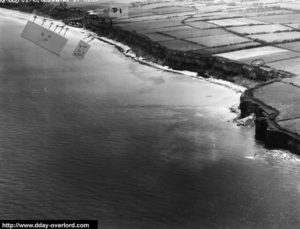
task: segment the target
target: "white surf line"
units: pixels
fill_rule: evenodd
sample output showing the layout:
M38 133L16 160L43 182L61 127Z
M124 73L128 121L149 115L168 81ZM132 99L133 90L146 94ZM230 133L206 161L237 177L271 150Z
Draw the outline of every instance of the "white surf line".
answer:
M199 76L197 72L194 72L182 70L175 70L171 68L168 66L163 66L150 61L145 60L143 57L137 57L130 47L121 43L105 37L97 36L96 36L98 39L102 41L122 49L122 53L126 56L130 57L138 62L154 67L161 70L179 74L185 75L201 80L205 81L225 87L234 91L238 93L243 93L246 89L246 87L241 86L228 81L219 79L211 78L205 78L201 76Z
M145 64L164 71L175 73L188 76L196 79L205 81L225 87L239 93L245 92L246 88L244 87L224 80L211 78L206 78L199 76L197 72L193 72L184 70L177 70L173 69L168 66L163 66L150 61L145 60L143 57L137 57L135 53L131 49L130 47L124 44L105 37L98 36L97 34L86 29L79 28L75 28L68 26L71 31L81 31L85 34L92 34L96 38L104 42L114 46L118 48L122 49L122 53L126 56L131 58L140 63ZM12 18L14 19L33 20L33 14L26 13L18 11L7 9L3 9L5 15L10 16L16 16L19 18ZM46 19L52 22L59 23L63 23L60 21L41 16L38 16L39 20ZM7 13L10 15L5 14Z

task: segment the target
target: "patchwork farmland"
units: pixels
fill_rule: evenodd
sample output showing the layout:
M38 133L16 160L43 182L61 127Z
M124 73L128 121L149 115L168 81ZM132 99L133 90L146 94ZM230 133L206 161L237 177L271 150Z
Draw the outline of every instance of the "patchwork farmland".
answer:
M280 114L275 122L293 136L289 142L299 139L300 128L299 111L300 53L300 22L299 3L292 2L285 4L278 1L267 1L257 0L250 4L212 4L204 2L198 3L194 1L176 1L169 10L160 6L164 3L154 3L152 12L150 3L147 8L148 12L131 18L120 20L114 25L147 37L157 44L153 46L161 56L161 50L167 50L167 54L170 61L166 64L173 62L177 66L194 70L201 66L201 57L205 58L208 56L216 58L217 64L209 63L213 66L221 67L223 71L234 72L234 66L241 66L250 72L241 74L247 77L240 80L238 75L230 78L222 73L225 79L249 86L249 78L251 82L266 81L274 77L283 78L296 75L290 83L283 80L279 83L272 83L268 86L258 87L250 98L242 97L241 104L243 99L247 98L247 105L255 97L264 104L275 107ZM291 150L300 153L299 144ZM215 76L220 74L213 69L211 74ZM251 87L258 84L250 82ZM256 74L264 75L260 79ZM282 96L282 93L289 96ZM288 144L283 147L290 147ZM294 137L294 133L299 137Z
M247 38L242 37L234 34L226 33L228 34L214 35L201 37L191 38L186 39L186 40L203 45L206 47L210 48L223 46L227 46L245 43L252 41Z
M140 60L146 60L178 70L192 71L194 76L213 77L219 78L239 84L248 88L241 98L240 106L242 118L254 112L256 117L257 128L268 128L257 132L275 143L279 146L300 154L300 105L299 101L300 91L300 4L293 0L280 1L276 0L220 1L201 0L197 1L191 0L184 1L180 0L153 0L133 2L127 5L128 16L120 18L106 18L98 14L91 14L85 11L85 15L76 21L83 26L99 35L99 39L109 42L101 36L127 44ZM130 50L124 50L126 55Z
M259 42L272 43L278 43L289 42L297 40L300 40L300 32L295 31L291 31L289 32L271 33L254 35L247 36L250 38L254 40Z
M244 26L232 27L228 29L231 31L237 33L241 35L246 35L259 34L272 33L288 31L292 31L293 29L293 28L278 24L265 25L265 24L263 25Z
M212 36L228 34L230 35L230 33L225 30L220 28L203 30L190 28L189 29L173 30L161 32L164 34L175 37L176 38L183 39L197 37L201 37Z
M231 57L230 53L242 50L251 50L256 48L262 50L271 45L276 45L278 48L285 49L290 52L278 54L271 54L255 55L250 58L243 57L243 51L240 57L243 63L248 63L257 58L265 58L264 62L270 62L294 58L298 57L299 46L287 44L300 41L300 14L296 11L290 8L282 8L273 4L266 4L262 7L254 4L250 6L223 4L208 5L204 3L196 3L192 1L175 1L174 4L158 2L144 6L144 8L139 6L130 11L129 18L117 20L115 26L120 26L123 30L132 31L147 37L159 45L168 49L187 52L211 54L217 56L220 54L227 53L226 57Z
M215 24L222 27L238 26L247 25L252 25L265 24L264 22L255 20L253 19L241 17L239 18L233 18L227 19L213 20L209 21L210 23Z

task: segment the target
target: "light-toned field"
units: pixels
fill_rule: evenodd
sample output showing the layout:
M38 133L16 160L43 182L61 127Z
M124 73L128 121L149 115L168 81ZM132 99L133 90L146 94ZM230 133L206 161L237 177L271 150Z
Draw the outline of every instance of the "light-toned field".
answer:
M210 36L215 35L228 34L230 33L225 30L220 28L218 28L214 29L203 30L197 29L189 29L179 30L167 31L163 32L164 34L178 38L183 39L197 37Z
M189 7L175 6L169 6L167 7L161 7L152 9L151 12L154 14L172 14L182 12L193 12L197 10L194 8Z
M254 91L254 97L275 108L281 112L277 118L278 120L289 118L294 118L300 115L299 111L299 104L300 92L299 88L292 86L292 85L281 82L276 82L259 88Z
M300 39L300 32L292 31L290 32L283 32L277 33L263 34L251 35L247 37L251 37L249 38L269 43L277 43L285 41L291 41L295 40Z
M295 77L282 79L283 82L289 83L297 86L300 87L300 76Z
M240 13L244 16L248 17L252 17L265 16L278 15L289 14L294 13L293 11L289 10L282 10L284 9L280 10L279 9L277 10L262 11L258 11L258 12L254 10L251 12L249 9L248 11L246 10Z
M293 58L295 59L291 59L279 61L271 63L270 63L267 65L276 69L279 69L296 74L296 75L300 75L300 58Z
M268 33L272 33L282 31L289 31L294 30L291 28L283 25L277 24L273 24L269 25L262 25L244 26L234 27L228 28L229 30L240 34L244 34L246 35L251 34Z
M214 47L225 46L227 45L245 43L250 41L249 39L232 34L224 34L220 35L208 36L192 38L187 38L186 40L194 42L207 47Z
M232 7L230 7L226 4L209 4L211 5L205 4L198 4L200 5L196 6L199 12L199 14L212 13L212 14L220 12L226 12L227 10L231 8Z
M249 42L240 44L233 45L220 47L214 48L207 48L206 50L211 53L213 54L229 52L239 49L248 48L257 46L261 45L261 43L255 42Z
M232 12L212 12L208 13L202 12L198 12L198 14L195 14L192 18L188 19L188 21L192 21L207 20L215 20L227 18L232 18L236 17L237 18L242 17L244 16L238 13Z
M282 121L277 122L281 128L288 130L291 132L296 133L298 133L300 129L300 119L298 118L299 119L295 118L297 119L293 119ZM295 107L299 107L299 103L298 105ZM296 117L299 117L300 116L299 112L298 113L299 116ZM294 108L294 105L293 106Z
M261 47L248 49L230 52L226 53L219 54L215 55L218 56L233 60L238 60L250 58L259 58L260 56L276 54L277 53L287 52L288 50L283 49L274 47L272 46L264 46L266 47Z
M292 23L296 23L300 22L300 14L287 14L283 15L279 15L265 16L257 17L253 18L253 19L261 21L267 23L278 23L283 24Z
M278 47L291 50L298 52L300 52L300 41L296 41L298 42L292 42L275 45Z
M219 26L206 22L202 21L194 21L192 22L185 22L185 24L191 26L191 27L195 27L201 29L206 29L215 28Z
M172 41L167 41L157 42L159 43L163 46L173 50L186 51L190 51L195 50L204 49L205 47L185 41L179 40L170 40Z
M275 54L262 55L255 57L253 57L241 59L238 61L248 64L252 64L250 63L256 60L261 59L267 64L273 63L273 62L285 60L289 60L300 57L300 53L299 52L295 52L287 50L286 52L274 53Z
M215 24L217 24L216 25L225 27L230 26L238 26L249 25L254 24L252 25L260 24L264 24L266 23L262 22L252 19L248 18L231 18L233 19L228 19L212 20L208 22Z
M283 8L294 10L300 10L300 3L298 2L299 3L293 2L295 3L280 3L280 7Z
M286 25L295 29L300 29L300 23L294 23L290 24L286 24Z

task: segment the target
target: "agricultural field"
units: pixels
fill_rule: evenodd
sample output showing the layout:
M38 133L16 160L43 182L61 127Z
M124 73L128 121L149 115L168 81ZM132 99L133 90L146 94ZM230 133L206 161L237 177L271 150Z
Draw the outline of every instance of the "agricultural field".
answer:
M212 13L212 14L219 11L225 11L230 9L232 7L230 7L226 4L213 4L209 5L205 4L200 4L197 6L196 4L196 8L200 11L198 12L202 14L205 13Z
M294 29L291 28L283 25L277 24L272 24L270 25L261 25L245 26L241 26L228 28L229 30L240 34L247 35L253 34L270 33L286 31L290 31Z
M286 52L277 53L269 55L263 55L258 57L254 57L245 59L238 60L240 61L247 64L252 64L250 63L258 59L262 59L266 64L269 64L273 62L285 60L291 60L295 58L300 57L300 53L287 50Z
M173 40L174 38L161 34L157 33L146 33L148 34L144 34L153 41L166 41Z
M295 29L300 29L300 23L294 23L290 24L287 24L285 25L291 27Z
M293 133L299 133L300 127L300 121L299 117L298 119L296 118L297 119L292 119L284 121L281 121L277 122L281 128L286 129ZM300 115L298 112L298 118ZM294 105L293 103L293 107L294 109ZM292 115L294 113L293 111Z
M195 12L196 10L195 8L179 6L169 6L165 7L160 7L152 9L151 12L154 14L160 14L158 15L166 14L170 14L186 12Z
M242 18L232 18L228 19L214 20L208 21L211 23L215 24L219 26L225 27L234 26L252 25L262 24L266 24L263 22L262 22L252 19L248 18L244 18L240 17Z
M176 39L176 40L167 41L157 42L161 45L172 50L186 51L190 51L195 50L204 49L205 47L185 41L179 40Z
M229 52L240 49L253 48L253 47L261 45L261 43L255 42L249 42L240 44L233 45L220 47L213 48L209 48L205 49L210 53L213 54Z
M254 91L254 97L275 108L280 111L280 115L276 118L280 120L288 118L293 118L299 115L299 110L295 109L295 102L299 101L300 92L299 88L292 86L292 85L281 82L274 82L274 83L266 85L262 87L258 88ZM290 101L295 101L294 103Z
M178 38L183 39L196 37L211 36L225 34L230 34L226 30L219 28L214 29L202 30L190 28L190 29L179 30L167 31L163 32L164 34Z
M116 24L126 30L135 31L148 37L169 49L202 54L210 54L215 55L249 64L254 60L263 59L266 65L274 66L276 69L276 64L282 68L288 63L296 61L300 67L300 32L294 30L300 29L300 13L296 13L292 10L284 9L267 5L271 7L253 5L250 9L244 5L212 4L208 6L206 2L178 1L164 2L135 3L145 5L134 7L129 9L129 18L125 19L117 19ZM300 72L297 67L292 64L291 71ZM277 47L267 46L266 43L275 43ZM277 44L284 41L289 43Z
M242 50L219 54L215 55L218 56L229 59L234 60L239 60L244 59L255 58L257 59L261 57L259 56L272 55L278 53L286 52L289 51L281 48L277 48L272 46L263 46L265 47L261 47L255 48Z
M138 22L126 23L118 24L119 27L120 25L123 29L131 31L142 31L148 29L155 29L182 25L181 20L183 20L183 18L181 17L175 17L177 18L167 19L154 20L150 21Z
M219 26L206 22L202 21L198 21L186 22L185 20L185 23L186 25L200 29L206 29L215 28Z
M238 13L232 12L218 12L208 13L198 12L198 14L196 14L192 17L187 20L187 22L190 22L204 20L217 20L227 18L239 18L244 16Z
M287 83L295 85L299 87L300 87L300 76L295 77L282 79L282 81Z
M300 39L300 32L292 31L290 32L285 32L275 33L265 34L249 35L248 37L255 40L270 43L278 43L286 41L292 41Z
M283 8L294 10L300 10L300 3L298 2L299 3L293 2L295 3L280 3L280 7Z
M216 54L216 57L217 56L233 60L236 60L246 64L251 64L252 61L256 60L261 59L266 63L268 64L273 62L276 63L279 61L286 60L291 61L296 58L300 57L300 53L299 52L295 52L284 49L271 46L264 46L266 47L261 47L242 50L225 53L220 54Z
M264 11L256 9L256 12L254 9L252 12L249 10L245 10L242 12L241 12L244 16L249 17L266 16L274 15L278 15L289 14L294 13L293 11L289 10L284 10L282 9L278 10L280 9L268 10Z
M267 23L287 24L290 23L300 23L300 14L284 14L286 15L281 15L263 16L257 17L253 18L253 19Z
M177 26L166 27L160 28L145 28L144 30L140 30L141 33L146 33L161 32L169 31L174 30L178 30L191 29L191 27L183 25L179 25Z
M191 41L210 48L222 46L228 46L234 44L238 44L245 43L250 41L249 39L232 34L231 34L227 33L229 34L216 35L212 36L208 36L192 38L188 38L185 40Z
M292 42L275 45L278 47L291 50L298 52L300 52L300 41L296 41L298 42Z
M286 60L278 61L271 63L268 64L268 66L278 69L290 72L297 75L300 75L300 58L293 58L295 59L290 59Z
M153 15L154 14L150 11L142 8L129 8L128 11L128 17L141 17Z

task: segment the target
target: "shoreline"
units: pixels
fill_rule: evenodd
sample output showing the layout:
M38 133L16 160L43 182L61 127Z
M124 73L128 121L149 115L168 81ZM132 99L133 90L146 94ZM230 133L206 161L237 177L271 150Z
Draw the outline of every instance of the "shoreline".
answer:
M300 143L299 134L292 133L282 128L277 124L273 113L270 117L261 115L263 112L266 113L265 107L270 107L270 106L254 98L252 92L258 88L263 87L264 83L258 80L262 79L268 83L272 82L268 72L260 71L255 72L258 82L251 87L244 87L239 85L238 82L231 82L225 79L228 72L232 74L239 74L242 79L247 79L252 72L253 75L252 69L247 69L245 64L218 57L197 54L198 56L193 55L186 57L185 53L181 52L174 52L170 50L163 49L163 54L166 55L163 62L159 56L154 56L157 50L161 51L161 47L157 47L156 43L139 35L140 34L125 31L117 27L110 28L92 25L90 22L84 24L83 31L95 34L97 39L114 46L122 53L126 56L131 58L140 63L157 68L162 70L184 75L198 79L203 80L229 88L237 93L241 93L240 103L241 115L242 118L253 113L256 115L255 128L256 138L263 141L266 146L276 149L287 149L293 153L300 154ZM292 77L292 74L285 72L279 71L275 74L277 78L284 77ZM217 78L210 77L206 78L198 75L207 75L211 76L215 71ZM187 70L182 69L187 62ZM284 136L282 141L278 136L280 135ZM268 131L272 126L272 132ZM272 145L272 142L278 142ZM153 46L154 50L151 49ZM197 71L192 71L194 69ZM276 111L273 107L272 109ZM263 119L266 121L261 121Z
M286 78L292 78L296 76L291 73L275 69L271 72L269 68L253 67L238 61L234 61L220 57L209 55L188 55L187 53L165 49L161 47L151 40L142 36L138 33L126 31L121 28L117 27L108 28L104 27L94 26L90 23L87 28L99 35L106 35L109 39L119 43L123 43L132 50L140 54L141 58L144 56L152 62L161 62L160 54L163 53L164 60L163 63L167 62L176 71L187 66L187 70L196 73L200 75L218 76L215 78L209 78L209 79L202 77L200 79L211 81L213 83L218 83L221 77L223 87L225 81L228 84L243 85L245 89L241 94L240 103L241 116L238 118L244 118L253 114L255 114L255 137L258 140L262 140L265 146L271 149L279 149L288 150L293 153L300 154L300 143L299 134L292 133L285 129L280 127L275 120L270 119L269 124L265 129L260 128L261 112L264 108L270 106L261 101L257 102L258 106L253 110L243 108L245 95L249 95L249 91L253 91L267 83L271 83L274 81ZM262 138L259 136L264 135L266 129L272 125L273 133L277 133L285 137L282 139L276 134L269 134L267 138ZM230 76L237 76L238 80L233 82L226 80L228 76L227 73ZM247 80L254 78L256 83L249 86ZM253 101L258 99L256 99L250 96L249 99ZM246 88L243 81L243 80L246 80ZM273 142L279 144L269 144ZM150 52L148 46L150 46Z
M247 88L231 82L225 80L212 78L214 77L207 78L200 76L199 76L197 72L186 71L182 70L177 70L173 69L168 66L166 66L160 65L150 61L148 61L142 57L137 57L137 55L132 51L130 47L117 41L104 37L98 36L95 37L100 40L117 48L121 53L130 58L141 64L143 64L165 71L174 73L191 77L196 79L205 81L218 85L225 87L232 90L237 93L243 93ZM89 32L91 31L87 30L85 31Z

